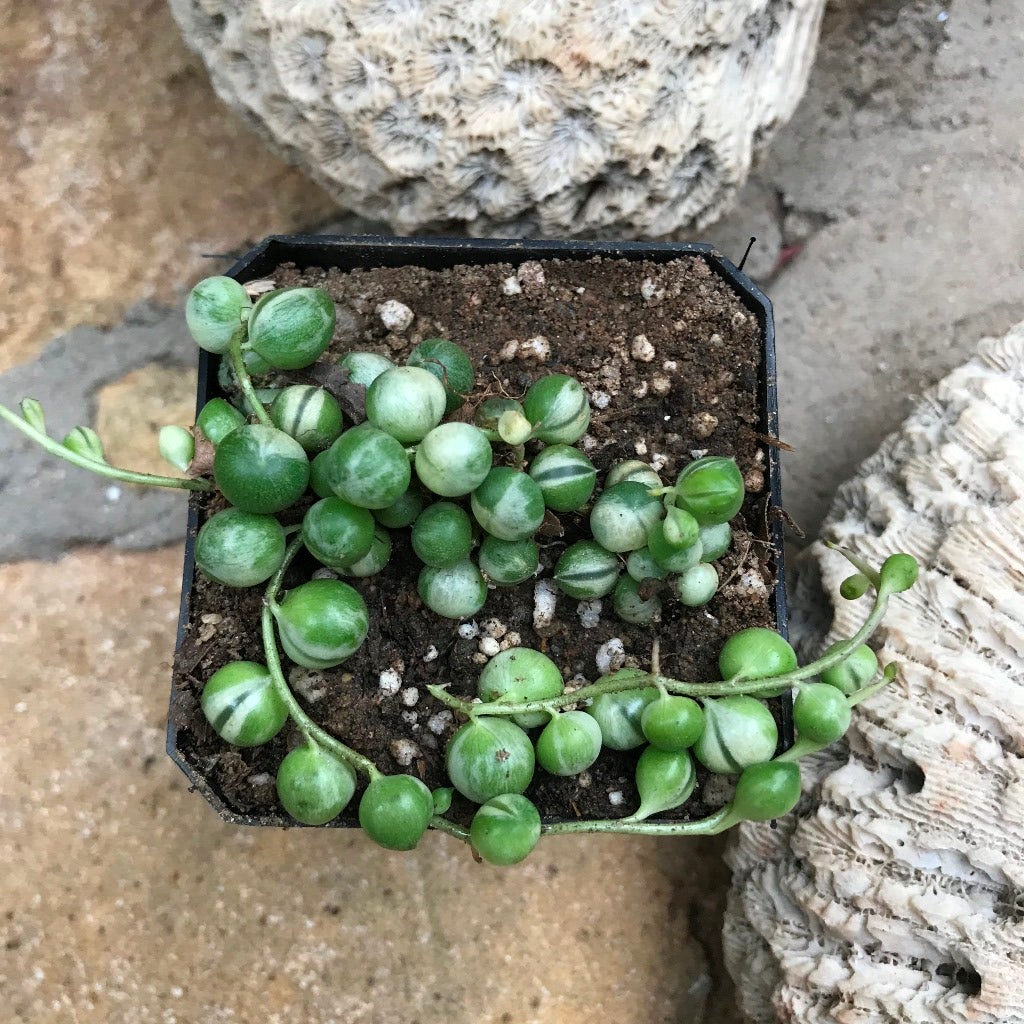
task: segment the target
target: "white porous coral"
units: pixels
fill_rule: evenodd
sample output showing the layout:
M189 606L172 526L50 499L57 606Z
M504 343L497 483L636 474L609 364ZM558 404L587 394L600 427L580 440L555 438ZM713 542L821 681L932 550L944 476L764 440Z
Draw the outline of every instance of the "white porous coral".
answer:
M956 1022L1019 1024L1024 1021L1024 328L1022 323L1004 338L984 340L975 358L942 381L837 496L824 535L877 562L895 550L907 550L922 562L920 582L893 601L881 630L881 661L901 664L898 681L858 707L846 742L805 764L803 800L777 827L743 825L727 853L735 876L725 927L726 956L748 1021L856 1024ZM826 590L837 606L830 639L854 632L865 602L844 603L838 596L839 582L852 571L840 556L818 544L813 551Z
M825 0L475 0L459 3L443 0L170 0L187 41L206 60L216 91L287 158L303 167L345 207L404 231L457 224L474 233L668 233L684 225L708 223L724 210L748 174L752 158L791 113L804 91Z

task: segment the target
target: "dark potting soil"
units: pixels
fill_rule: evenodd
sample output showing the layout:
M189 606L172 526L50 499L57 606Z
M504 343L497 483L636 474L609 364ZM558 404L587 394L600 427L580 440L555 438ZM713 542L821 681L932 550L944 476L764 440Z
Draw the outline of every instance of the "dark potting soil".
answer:
M747 498L733 525L734 545L718 563L723 585L707 607L689 610L666 596L660 625L631 625L616 618L606 597L598 624L585 627L578 602L560 594L555 622L541 637L533 624L535 582L492 590L476 622L479 635L424 608L415 585L420 566L409 545L408 530L391 531L395 549L388 568L373 578L349 581L363 595L371 614L370 634L361 649L339 668L315 673L284 662L291 685L314 720L388 773L413 772L432 788L446 785L443 748L460 722L426 692L425 683L447 683L454 694L472 697L483 662L481 639L538 648L550 656L574 685L599 678L595 654L608 639L620 637L629 663L649 668L653 639L659 638L662 669L668 676L699 681L717 679L717 656L727 636L747 626L775 624L769 601L774 580L766 539L767 473L764 446L758 435L758 371L762 344L757 320L699 257L663 264L602 259L454 268L442 272L410 267L350 271L277 268L275 286L314 285L327 289L340 310L331 357L355 348L380 352L400 363L423 338L446 337L466 349L477 368L473 405L487 395L521 396L535 379L553 371L574 375L592 396L592 423L582 445L602 475L614 462L637 458L653 464L667 483L693 458L706 453L735 456L747 482ZM235 658L263 661L259 624L263 586L243 591L212 583L196 573L186 636L176 655L174 707L178 747L232 810L288 823L276 800L274 780L278 763L299 737L291 725L264 747L242 750L227 745L209 728L198 705L202 686L214 671ZM596 764L578 777L554 778L538 768L528 794L546 818L610 818L628 815L639 805L632 773L639 752L604 751ZM540 539L545 577L567 545L585 535L586 515L561 514ZM723 783L698 767L698 784L692 799L663 819L699 818L723 804ZM416 319L401 333L388 332L376 310L392 298L412 310ZM285 588L309 579L317 564L300 556L289 571ZM450 816L467 823L474 807L457 795ZM223 505L219 496L200 496L201 519ZM281 516L285 523L301 519L298 508ZM354 821L357 798L341 820ZM281 383L272 376L256 384Z

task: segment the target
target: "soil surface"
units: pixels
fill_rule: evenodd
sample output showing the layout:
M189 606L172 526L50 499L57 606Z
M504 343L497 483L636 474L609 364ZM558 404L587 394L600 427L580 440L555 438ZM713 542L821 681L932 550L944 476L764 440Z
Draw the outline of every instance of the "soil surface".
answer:
M475 395L461 417L486 395L521 396L535 379L552 371L573 374L592 396L592 422L581 444L602 475L613 463L635 457L654 465L668 483L688 461L705 453L734 456L746 478L748 499L733 522L734 546L718 563L723 586L705 609L689 609L667 599L660 625L625 624L612 615L608 598L597 626L584 628L578 602L561 594L555 624L541 637L533 626L534 582L492 590L473 632L422 607L415 588L420 566L403 531L391 531L395 549L389 567L373 578L349 581L361 592L371 613L371 632L361 649L339 668L315 673L284 662L291 683L313 719L389 773L415 772L431 787L446 785L443 747L460 722L423 689L426 683L449 683L451 692L471 697L486 656L479 651L482 638L545 650L573 686L597 679L596 651L611 637L622 639L628 664L649 667L653 639L660 638L662 671L679 679L716 680L718 652L728 635L752 625L774 625L770 550L766 542L767 471L757 398L762 336L755 317L700 258L687 258L663 265L615 260L565 261L429 270L413 267L350 271L278 268L275 286L318 285L328 290L340 310L330 357L357 347L382 353L401 363L413 346L428 337L447 337L467 350L477 370ZM232 811L288 822L275 801L274 777L280 760L299 737L290 726L264 747L243 751L224 744L207 725L197 703L203 684L216 669L236 658L264 661L258 632L263 586L250 590L227 589L198 575L191 595L189 624L175 663L177 745ZM609 818L629 815L639 803L632 778L638 752L604 751L592 769L574 778L555 778L538 769L528 794L546 818ZM567 545L586 534L586 510L547 522L541 542L544 577ZM698 766L698 784L692 799L664 819L700 817L722 804L728 789ZM387 331L376 308L390 298L410 307L416 318L401 334ZM299 557L288 574L286 588L310 578L317 564ZM450 816L467 822L474 807L457 795ZM220 507L220 497L198 497L202 517ZM280 516L285 523L301 518L298 507ZM356 799L339 822L355 820Z

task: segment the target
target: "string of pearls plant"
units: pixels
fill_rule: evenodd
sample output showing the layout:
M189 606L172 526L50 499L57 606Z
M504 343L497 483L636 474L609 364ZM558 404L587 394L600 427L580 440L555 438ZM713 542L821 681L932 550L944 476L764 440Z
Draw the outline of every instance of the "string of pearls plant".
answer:
M494 655L480 674L474 702L452 695L441 684L427 687L435 698L466 719L449 741L444 758L450 785L433 791L410 774L389 775L313 721L288 687L278 647L296 665L319 670L340 666L362 645L371 627L367 607L356 588L339 578L313 578L281 594L285 572L301 548L337 574L357 579L379 573L391 559L392 531L409 529L412 549L421 563L418 596L437 615L460 620L482 611L491 585L513 587L541 570L536 534L548 514L588 512L589 537L570 544L554 566L553 581L569 597L592 600L610 596L615 615L630 623L655 624L667 599L698 608L712 599L720 583L716 564L733 543L729 524L745 497L742 476L733 459L713 455L691 461L669 486L645 463L624 461L608 471L595 501L598 471L577 445L590 423L589 399L576 379L557 372L538 378L520 401L491 395L476 403L472 422L453 416L471 396L475 373L466 352L446 339L426 339L401 366L374 352L349 352L336 367L363 398L365 419L347 426L336 393L307 383L257 390L250 375L308 368L327 351L336 321L333 301L319 288L291 288L269 292L253 305L244 287L229 277L211 277L196 285L186 304L186 323L199 346L222 357L221 383L234 400L214 398L199 411L194 428L164 427L159 442L162 455L186 477L155 476L111 467L93 430L77 426L61 442L49 436L40 402L25 398L19 414L0 405L0 417L53 453L80 467L124 482L221 493L230 506L208 517L195 540L195 564L211 581L236 589L265 586L261 624L264 662L232 661L212 674L201 693L202 712L221 739L240 748L266 744L291 720L304 740L278 766L277 791L283 809L298 822L315 826L334 820L353 800L359 773L367 782L358 806L359 823L372 840L389 849L410 850L430 827L467 841L484 861L505 866L525 859L543 834L619 832L659 835L715 834L743 820L771 820L792 810L801 792L797 759L842 737L854 707L896 676L866 645L893 595L913 586L918 566L908 554L892 554L878 570L846 552L857 570L843 590L852 599L873 591L874 603L858 633L801 668L789 643L769 628L748 628L728 638L719 657L721 681L697 683L665 676L654 640L649 671L623 669L568 693L558 666L541 651L514 647ZM627 818L546 824L525 794L537 770L570 777L591 768L603 750L640 748L635 777L641 806ZM735 794L727 805L704 819L665 823L647 819L685 803L696 786L695 760L712 772L736 777ZM761 699L795 688L796 744L779 755L776 721ZM479 806L468 829L445 817L456 791ZM277 515L310 497L316 496L297 527L284 528Z

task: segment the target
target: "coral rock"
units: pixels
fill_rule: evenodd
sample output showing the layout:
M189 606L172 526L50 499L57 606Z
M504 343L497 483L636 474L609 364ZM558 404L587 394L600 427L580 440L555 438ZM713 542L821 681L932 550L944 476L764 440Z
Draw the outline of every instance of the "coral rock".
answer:
M461 223L471 232L571 234L591 231L666 234L684 225L708 223L723 211L747 176L754 155L789 116L804 91L825 0L690 0L681 4L652 0L552 0L523 3L481 0L456 5L448 0L317 0L281 4L266 0L170 0L187 41L206 61L216 90L289 160L302 166L344 206L403 231Z
M918 586L893 601L880 632L880 661L900 663L898 681L858 707L845 742L804 762L804 799L776 828L742 825L727 854L735 876L725 928L726 956L749 1021L860 1024L896 1021L1001 1024L1024 1021L1024 604L1024 327L1023 323L1003 338L983 340L977 355L929 392L903 425L839 492L823 534L877 563L896 549L911 552L923 566ZM850 569L841 557L817 543L810 563L837 607L829 640L856 630L865 602L843 602L837 588ZM797 602L809 607L813 572L798 587Z

